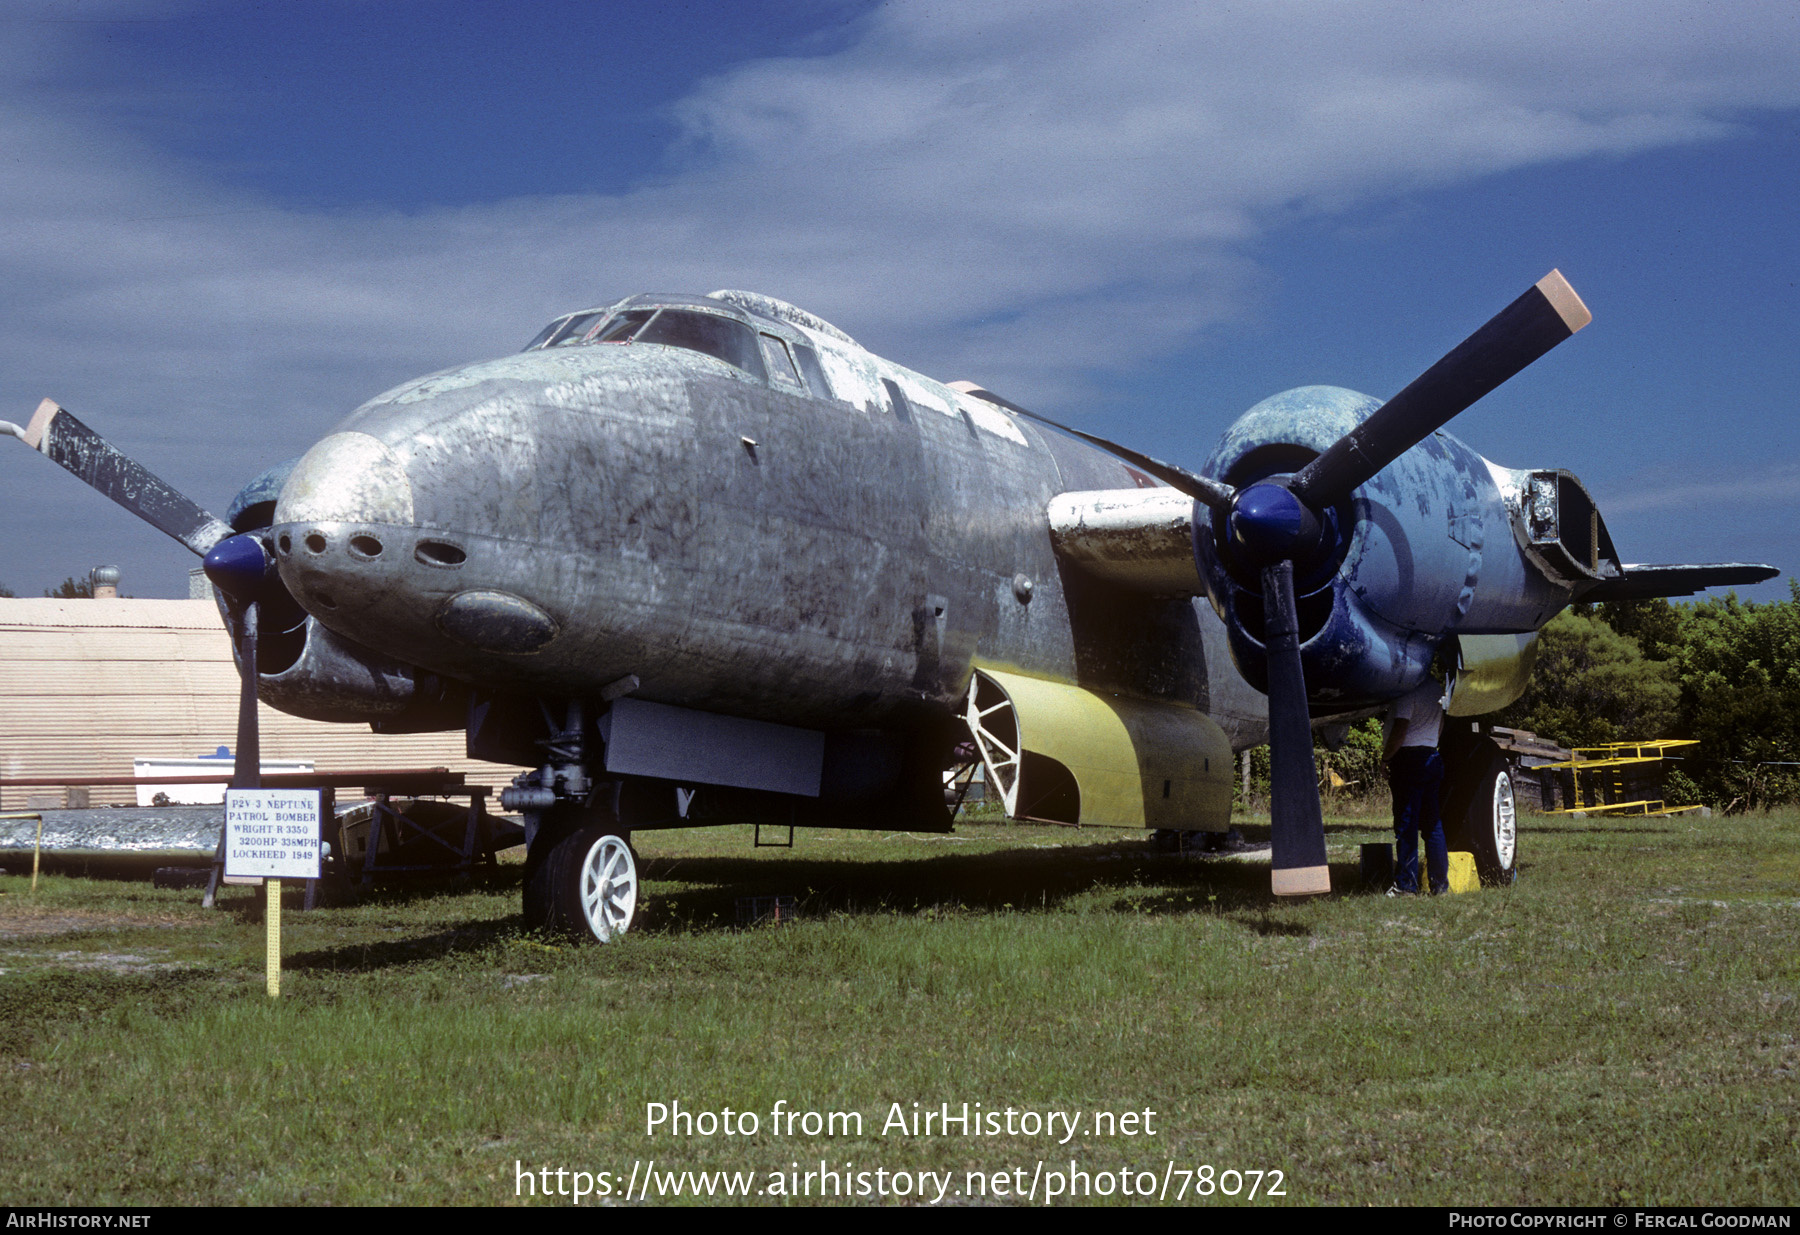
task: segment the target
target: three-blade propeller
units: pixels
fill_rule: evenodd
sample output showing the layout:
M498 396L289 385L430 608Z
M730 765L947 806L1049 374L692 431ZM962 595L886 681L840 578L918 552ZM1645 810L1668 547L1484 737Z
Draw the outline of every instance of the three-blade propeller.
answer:
M959 388L1097 445L1209 507L1224 523L1233 552L1260 573L1265 623L1272 789L1272 889L1278 895L1307 895L1330 891L1321 808L1312 751L1311 717L1301 653L1294 582L1295 566L1320 549L1330 511L1395 459L1591 321L1591 315L1559 271L1552 271L1357 426L1291 476L1272 476L1237 489L1040 416L967 384Z
M202 557L207 576L225 596L241 683L232 788L260 788L260 740L257 701L257 633L260 602L272 592L273 562L259 536L239 533L126 455L55 402L45 398L25 427L0 420L0 433L16 436L99 492ZM208 888L206 903L211 905L217 882Z

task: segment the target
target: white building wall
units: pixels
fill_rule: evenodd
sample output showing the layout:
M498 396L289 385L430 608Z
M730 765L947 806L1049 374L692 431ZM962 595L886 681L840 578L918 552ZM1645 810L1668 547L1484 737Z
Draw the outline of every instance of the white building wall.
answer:
M235 746L239 682L216 606L209 600L69 600L0 598L0 809L24 809L28 796L55 795L59 790L8 785L17 778L131 776L135 757L184 758ZM520 769L467 759L462 732L378 736L361 725L336 725L299 719L261 705L261 740L264 759L311 759L320 772L382 768L447 767L497 791ZM88 801L94 806L133 803L134 788L92 787Z

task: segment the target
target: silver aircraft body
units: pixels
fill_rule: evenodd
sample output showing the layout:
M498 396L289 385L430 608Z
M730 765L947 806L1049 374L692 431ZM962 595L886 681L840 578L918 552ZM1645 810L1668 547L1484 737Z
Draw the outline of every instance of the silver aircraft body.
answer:
M1568 602L1678 595L1775 574L1761 564L1626 565L1585 488L1566 470L1500 468L1441 430L1450 418L1587 324L1588 310L1554 271L1390 400L1314 386L1268 398L1232 425L1197 474L1048 421L968 382L944 384L872 355L819 317L760 294L642 295L559 317L520 353L413 380L366 403L300 458L256 477L218 520L163 484L48 399L27 426L0 425L205 557L236 644L246 695L299 715L395 730L466 729L470 754L525 767L501 799L526 825L525 915L532 924L604 940L631 926L638 896L633 830L727 821L947 830L946 770L978 761L1009 816L1180 831L1222 831L1230 820L1235 752L1269 741L1273 758L1272 887L1277 894L1315 894L1331 886L1311 753L1314 726L1377 711L1437 673L1452 718L1502 708L1526 688L1538 629ZM1516 821L1508 772L1495 750L1458 726L1446 815L1489 882L1509 882L1516 870Z
M1266 707L1229 664L1224 629L1187 565L1187 595L1158 597L1067 582L1044 523L1052 499L1069 491L1136 489L1160 484L1116 457L868 353L831 328L762 298L737 293L724 300L648 295L562 319L590 333L406 384L367 403L299 460L274 509L272 534L281 577L318 626L440 677L498 693L590 694L635 675L636 698L821 730L880 726L919 712L957 710L977 661L1108 692L1179 701L1212 714L1242 747L1263 742ZM652 308L739 335L737 351L691 327L675 342L599 339L604 323ZM364 713L374 704L363 692L321 699L302 659L293 703L328 716ZM288 682L265 668L265 692L280 700Z

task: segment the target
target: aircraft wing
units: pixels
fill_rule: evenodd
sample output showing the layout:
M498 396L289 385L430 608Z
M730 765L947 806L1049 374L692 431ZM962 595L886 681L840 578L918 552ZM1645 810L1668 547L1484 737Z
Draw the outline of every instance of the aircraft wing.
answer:
M1618 577L1607 579L1578 597L1583 603L1688 596L1706 588L1760 583L1779 574L1777 568L1766 564L1744 563L1714 563L1710 564L1624 564Z

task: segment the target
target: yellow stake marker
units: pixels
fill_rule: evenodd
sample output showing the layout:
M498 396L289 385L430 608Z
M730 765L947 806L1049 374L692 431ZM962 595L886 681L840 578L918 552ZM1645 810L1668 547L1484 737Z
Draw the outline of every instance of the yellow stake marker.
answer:
M266 917L266 958L267 992L270 997L280 997L281 948L280 943L281 916L281 885L279 879L268 879L265 883L267 900Z
M41 814L28 812L11 812L0 814L0 820L23 820L30 819L36 821L34 840L31 893L35 894L37 888L40 863L41 843L43 822Z

